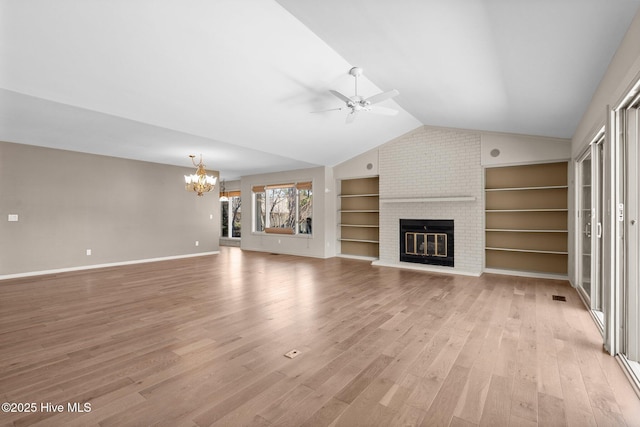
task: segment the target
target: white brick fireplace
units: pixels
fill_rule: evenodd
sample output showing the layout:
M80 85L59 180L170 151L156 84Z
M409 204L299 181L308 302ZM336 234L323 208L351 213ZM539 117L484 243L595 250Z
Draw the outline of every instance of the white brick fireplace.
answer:
M482 273L483 266L484 241L483 234L483 203L481 153L481 138L479 132L422 127L382 146L379 150L380 204L380 259L374 264L478 275ZM400 262L399 225L400 219L445 219L454 221L455 249L455 267L424 266L411 263Z

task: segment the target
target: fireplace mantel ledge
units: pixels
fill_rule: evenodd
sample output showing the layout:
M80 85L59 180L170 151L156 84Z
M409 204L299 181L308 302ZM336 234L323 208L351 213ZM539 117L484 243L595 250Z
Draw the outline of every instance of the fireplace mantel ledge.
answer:
M412 198L381 198L379 201L382 203L413 203L436 202L462 202L475 201L477 197L473 196L444 196L440 197L434 197Z

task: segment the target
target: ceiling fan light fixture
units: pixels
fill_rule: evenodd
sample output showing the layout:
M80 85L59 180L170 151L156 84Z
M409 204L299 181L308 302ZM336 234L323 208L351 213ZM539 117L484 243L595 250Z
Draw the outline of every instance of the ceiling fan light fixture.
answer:
M355 77L359 77L359 76L363 75L363 69L360 67L352 67L349 72L349 74Z

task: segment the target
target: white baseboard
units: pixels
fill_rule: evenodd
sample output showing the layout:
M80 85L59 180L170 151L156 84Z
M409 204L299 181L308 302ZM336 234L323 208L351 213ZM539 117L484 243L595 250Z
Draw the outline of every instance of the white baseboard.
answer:
M437 273L441 273L448 274L468 276L479 277L481 274L481 272L473 272L461 270L456 270L450 267L443 267L427 265L412 263L401 262L397 263L391 263L378 260L371 263L376 266L390 267L413 270Z
M543 273L532 272L513 270L505 270L499 269L488 268L484 269L484 273L498 274L505 275L525 277L536 278L563 280L569 281L569 277L566 275L562 275Z
M375 261L379 259L376 257L363 256L344 254L337 254L336 257L351 259L361 260L368 261Z
M101 268L137 264L170 260L195 257L219 254L219 251L210 251L212 252L207 252L192 254L156 258L135 260L101 264L82 266L57 269L37 271L5 275L0 275L0 280L5 280L10 279L53 274Z

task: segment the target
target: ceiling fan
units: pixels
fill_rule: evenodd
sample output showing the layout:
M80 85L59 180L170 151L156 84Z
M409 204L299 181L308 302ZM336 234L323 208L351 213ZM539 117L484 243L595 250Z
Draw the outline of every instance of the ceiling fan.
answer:
M355 95L349 97L335 90L329 90L333 95L345 102L346 106L322 111L321 112L349 109L349 113L346 118L346 124L352 123L355 119L357 114L363 111L367 111L378 114L392 116L398 114L397 110L390 108L373 105L396 96L400 93L395 89L377 94L367 98L358 95L358 79L363 73L363 69L359 67L352 67L349 72L355 79Z

